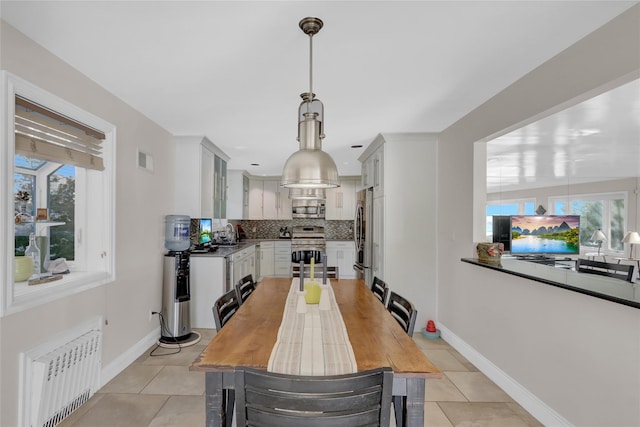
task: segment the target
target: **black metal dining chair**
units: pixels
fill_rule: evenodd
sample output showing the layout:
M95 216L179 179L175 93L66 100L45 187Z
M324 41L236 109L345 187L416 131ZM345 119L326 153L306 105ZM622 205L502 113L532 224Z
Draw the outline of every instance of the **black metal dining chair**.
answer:
M238 301L240 305L249 297L251 293L255 290L256 284L251 273L238 281L235 285L235 290L237 295Z
M628 282L632 282L634 269L634 265L629 265L609 263L579 258L576 261L576 272L581 273L586 273L610 277L627 281Z
M393 379L392 368L386 367L351 374L327 376L303 376L280 374L248 367L239 367L236 371L235 389L236 401L236 420L238 426L308 427L325 426L339 427L372 426L389 426Z
M396 320L403 328L408 335L412 337L415 325L417 315L417 311L412 303L400 295L395 292L390 291L387 305L387 309Z
M224 294L216 300L212 308L215 325L218 332L228 321L233 316L240 306L237 294L235 289L232 289Z
M228 322L240 307L240 303L236 289L232 289L224 294L216 300L212 308L212 309L216 330L218 333L224 325ZM227 416L227 422L225 427L230 427L231 423L233 410L235 403L235 394L233 389L226 389L223 396L223 403Z
M386 303L387 297L389 290L388 284L381 279L377 277L373 277L373 282L371 286L371 289L375 296L384 304Z
M327 266L327 278L339 279L339 270L337 266ZM292 273L293 277L300 277L300 269L299 265L293 263L292 269ZM314 275L314 279L318 280L318 281L322 279L323 271L321 267L315 269ZM304 278L310 278L310 265L305 265L304 270Z
M415 325L417 315L417 311L412 303L400 295L390 290L387 306L387 309L410 337L412 337ZM397 425L403 425L403 421L405 417L406 396L395 395L397 396L393 396L393 403Z

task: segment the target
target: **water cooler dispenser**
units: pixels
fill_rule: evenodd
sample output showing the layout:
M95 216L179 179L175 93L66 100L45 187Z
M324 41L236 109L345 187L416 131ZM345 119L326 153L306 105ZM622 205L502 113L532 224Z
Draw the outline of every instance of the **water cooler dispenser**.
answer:
M164 347L176 347L192 345L200 341L200 335L196 332L192 332L190 324L190 254L189 250L190 244L189 230L190 226L190 217L182 215L168 215L166 219L165 238L165 247L170 251L164 256L163 269L163 288L161 322L161 337L157 343Z

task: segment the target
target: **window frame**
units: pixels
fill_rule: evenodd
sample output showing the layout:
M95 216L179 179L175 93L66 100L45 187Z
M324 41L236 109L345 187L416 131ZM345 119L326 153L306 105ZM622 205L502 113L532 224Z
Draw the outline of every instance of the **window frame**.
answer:
M3 284L0 293L0 317L18 312L112 282L115 278L115 190L116 126L4 70L0 70L1 83L0 88L0 127L5 130L2 135L4 142L0 144L0 182L2 186L0 193L0 237L0 271L4 272L2 279ZM75 271L57 281L23 289L15 285L13 279L13 259L14 255L13 232L14 225L13 216L14 205L12 196L14 181L15 138L14 132L15 98L17 94L103 132L106 136L102 154L105 164L105 171L92 171L77 167L77 183L76 192L80 195L76 201L76 239L83 239L83 244L76 254L76 265L80 259L85 266L82 271ZM78 200L82 201L82 207L78 210Z
M626 230L628 222L628 207L629 195L627 191L617 191L613 192L576 194L559 196L550 196L548 199L548 205L553 214L558 214L555 212L556 202L563 202L570 207L573 201L606 201L603 207L602 230L607 237L606 247L601 248L601 252L614 255L619 255L624 253L624 243L621 250L612 249L610 245L611 237L611 222L610 201L621 199L624 201L623 220L623 229ZM598 246L588 245L584 245L581 241L581 250L591 251ZM571 214L571 211L566 214Z
M535 197L529 198L502 199L498 200L486 201L485 206L485 235L488 240L492 237L489 231L489 218L490 216L486 214L487 209L491 206L514 205L518 205L518 211L517 215L526 215L526 204L532 203L535 209L537 201ZM507 214L500 214L503 215L509 215Z
M54 212L51 208L51 179L53 175L58 173L62 169L68 166L74 169L74 184L76 180L77 182L78 167L71 165L64 165L57 163L49 162L53 170L47 173L45 178L46 182L44 182L42 191L46 194L46 205L43 203L41 207L46 207L50 216ZM76 204L84 201L77 198L79 197L74 190L74 241L76 232L75 221ZM74 243L74 259L72 260L66 259L67 264L74 266L70 268L77 268L75 258L76 245ZM48 227L47 234L49 238L49 244L51 245L52 231L55 235L56 228Z
M34 187L32 191L34 198L33 208L34 212L29 213L35 215L35 208L47 208L50 213L49 199L50 195L49 180L50 176L57 172L61 168L67 166L74 167L76 176L80 167L69 165L65 165L47 160L44 165L35 170L27 169L14 165L14 177L16 173L33 177ZM40 224L33 223L33 232L37 235L45 235L51 238L51 232L53 227L49 226L44 226ZM82 269L83 265L76 265L75 256L73 260L66 259L66 262L70 269ZM76 203L84 203L81 199L84 195L80 195L76 194L74 206L74 211ZM79 244L75 242L74 247L74 252ZM77 230L74 225L74 235ZM52 224L57 221L51 220ZM38 248L42 251L44 248ZM46 194L46 196L41 195Z

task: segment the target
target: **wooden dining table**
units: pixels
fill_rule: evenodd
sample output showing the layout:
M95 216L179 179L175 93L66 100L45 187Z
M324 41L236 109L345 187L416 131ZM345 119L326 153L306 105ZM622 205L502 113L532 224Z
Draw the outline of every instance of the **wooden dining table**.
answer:
M331 279L330 282L352 346L358 372L381 367L391 367L393 371L393 396L403 396L404 408L403 425L423 427L424 413L425 378L441 378L441 373L428 359L361 279ZM211 427L225 425L232 414L225 414L224 389L234 389L236 367L247 366L266 370L282 320L286 300L292 284L292 278L264 278L253 293L215 336L191 366L191 371L205 371L206 426Z

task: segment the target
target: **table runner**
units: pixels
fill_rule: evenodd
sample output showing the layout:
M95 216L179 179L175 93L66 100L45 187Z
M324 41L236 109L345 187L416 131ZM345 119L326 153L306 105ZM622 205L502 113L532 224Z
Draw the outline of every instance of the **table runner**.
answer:
M329 280L326 287L322 285L323 289L329 302L329 309L320 311L319 304L306 304L306 312L302 313L297 312L299 294L299 278L293 278L286 302L282 320L274 347L271 353L267 367L268 371L296 375L336 375L357 372L357 366L351 344ZM308 283L310 279L305 277L304 282Z

